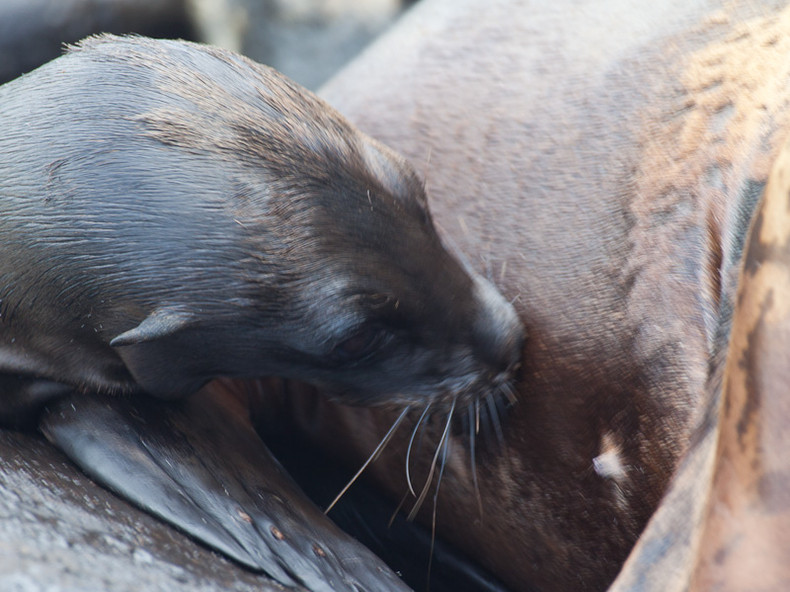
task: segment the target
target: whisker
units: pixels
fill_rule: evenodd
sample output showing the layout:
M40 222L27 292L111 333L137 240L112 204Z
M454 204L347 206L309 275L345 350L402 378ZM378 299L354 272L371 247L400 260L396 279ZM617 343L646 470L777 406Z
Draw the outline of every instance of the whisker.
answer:
M494 397L489 394L485 397L489 412L489 418L493 428L501 450L504 450L504 438L498 409Z
M391 528L393 523L399 512L405 503L409 496L408 490L403 496L401 500L397 506L394 512L391 516L388 522L388 528Z
M432 563L434 555L436 532L436 522L438 503L438 498L443 475L446 465L447 458L450 445L450 441L447 437L441 446L442 450L442 457L435 491L433 499L432 524L430 549L426 583L426 590L430 590L430 579L432 568Z
M324 511L325 514L328 514L336 504L370 464L379 456L394 434L397 428L406 416L412 407L408 405L401 413L395 421L387 433L382 439L376 448L357 472Z
M468 408L469 420L470 461L471 470L475 494L478 506L479 514L482 521L482 505L479 487L478 478L476 467L475 432L475 425L473 421L473 408L471 404Z
M456 403L455 398L448 414L448 418L443 432L434 455L425 484L407 519L413 520L420 508L426 496L435 471L437 461L443 445L448 436Z
M416 497L416 494L411 481L410 470L410 457L413 443L417 432L428 412L433 402L429 402L419 419L414 428L408 445L406 457L406 476L408 488L412 495Z
M429 179L430 166L432 153L432 146L428 146L428 151L426 161L424 164L424 169L422 174L423 180L423 188L427 187Z
M509 383L506 382L500 385L500 389L507 399L511 406L514 406L519 402L516 396L514 387Z

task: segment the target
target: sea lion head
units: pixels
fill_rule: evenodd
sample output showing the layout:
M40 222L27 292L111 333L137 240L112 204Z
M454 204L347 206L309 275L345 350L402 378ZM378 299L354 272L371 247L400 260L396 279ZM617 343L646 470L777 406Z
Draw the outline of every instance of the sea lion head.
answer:
M155 329L150 336L145 323L113 341L140 383L151 384L150 374L169 374L167 364L152 372L151 364L139 362L146 355L124 348L185 324L192 344L199 342L212 359L191 356L195 367L209 368L211 375L253 376L267 374L299 378L328 389L346 401L364 403L432 401L485 395L511 379L520 358L524 330L512 307L487 280L469 270L443 246L431 218L423 184L408 163L384 146L360 132L325 102L276 72L230 52L184 43L101 37L87 42L81 47L112 54L146 72L154 91L138 103L131 117L141 138L156 145L164 160L170 152L178 155L180 177L205 178L207 167L220 167L214 176L225 197L217 224L227 224L222 258L204 265L213 266L217 280L203 288L218 293L201 296L202 306L179 302L147 324Z
M296 198L284 199L280 215L289 222L276 228L289 230L276 242L284 247L277 260L284 264L283 273L292 275L278 286L291 284L282 300L287 303L282 312L287 328L271 353L291 375L312 381L348 401L370 403L383 401L416 402L468 395L474 397L512 379L521 355L523 328L513 308L488 281L471 271L445 248L434 226L422 183L407 162L377 142L350 128L319 160L329 173L323 182L304 185L304 175L292 190ZM310 204L306 209L298 204L304 199Z

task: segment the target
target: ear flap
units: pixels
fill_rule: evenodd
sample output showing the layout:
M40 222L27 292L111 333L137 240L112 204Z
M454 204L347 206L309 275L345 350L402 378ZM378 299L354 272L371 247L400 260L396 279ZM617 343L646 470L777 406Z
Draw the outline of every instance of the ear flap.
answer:
M136 327L117 336L109 342L111 346L119 348L118 353L139 386L148 393L161 398L171 399L195 392L205 381L203 364L194 349L190 347L189 334L183 331L194 325L197 319L193 314L174 307L156 309Z
M117 336L110 341L110 347L117 347L133 345L164 339L172 336L177 332L185 328L194 321L194 315L188 312L172 308L162 308L154 311L137 326Z

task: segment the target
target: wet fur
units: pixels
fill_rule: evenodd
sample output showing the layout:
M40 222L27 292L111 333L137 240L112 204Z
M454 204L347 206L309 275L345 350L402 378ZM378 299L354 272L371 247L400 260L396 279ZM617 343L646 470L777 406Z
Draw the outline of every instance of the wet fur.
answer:
M86 40L60 59L0 89L3 127L0 196L4 212L0 230L5 248L0 275L0 371L30 377L29 394L41 378L96 392L146 392L167 398L188 394L215 376L289 375L327 386L347 400L397 404L407 401L479 396L493 383L509 380L520 353L522 329L511 307L482 279L471 274L444 249L434 229L421 182L403 159L358 131L327 104L274 71L233 53L182 42L103 36ZM338 347L361 333L375 342L358 360L340 357Z

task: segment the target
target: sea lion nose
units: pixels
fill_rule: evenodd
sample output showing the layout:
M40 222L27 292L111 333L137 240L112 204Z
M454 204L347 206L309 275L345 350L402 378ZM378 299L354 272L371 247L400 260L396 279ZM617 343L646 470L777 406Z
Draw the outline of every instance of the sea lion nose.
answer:
M476 280L476 293L478 304L478 312L473 327L473 346L477 355L497 373L514 371L521 361L523 346L526 336L524 328L514 308L490 282L478 276Z

